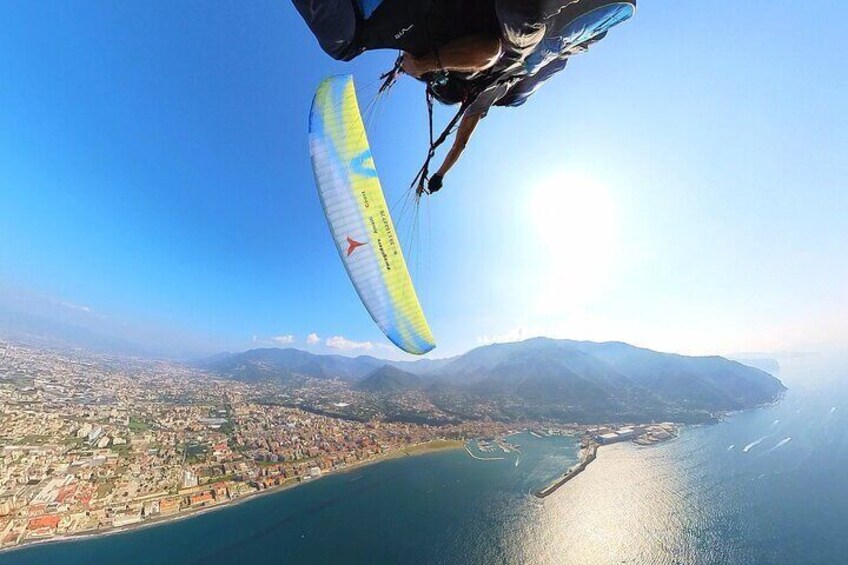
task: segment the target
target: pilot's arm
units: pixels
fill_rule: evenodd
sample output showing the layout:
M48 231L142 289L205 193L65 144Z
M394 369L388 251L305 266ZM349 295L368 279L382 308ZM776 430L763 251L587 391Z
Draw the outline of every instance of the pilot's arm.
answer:
M458 160L464 150L474 131L484 114L477 113L470 115L467 112L462 118L453 143L438 171L430 179L428 185L429 192L433 193L442 188L443 178Z

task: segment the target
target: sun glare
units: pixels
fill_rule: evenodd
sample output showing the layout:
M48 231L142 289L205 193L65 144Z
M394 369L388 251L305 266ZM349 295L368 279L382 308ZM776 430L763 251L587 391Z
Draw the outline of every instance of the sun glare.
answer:
M537 251L534 255L539 266L534 275L538 299L537 304L548 311L560 311L583 305L600 291L611 275L617 239L617 223L614 202L605 186L592 177L576 173L565 173L546 179L531 192L529 209L532 244Z

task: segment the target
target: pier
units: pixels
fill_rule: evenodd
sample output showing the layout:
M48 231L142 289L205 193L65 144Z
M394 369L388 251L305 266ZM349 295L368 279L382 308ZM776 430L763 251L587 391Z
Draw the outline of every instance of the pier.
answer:
M560 478L548 486L533 494L538 498L542 499L551 495L562 486L585 470L588 465L595 460L599 445L593 442L583 449L583 456L580 462L575 466L571 468Z
M484 461L493 461L504 460L506 457L491 457L487 458L481 457L477 455L472 452L467 444L465 447L466 452L473 458L477 460Z
M629 440L634 444L642 446L653 446L678 437L678 427L671 423L665 423L642 426L625 427L606 433L597 433L593 435L586 434L581 441L581 460L577 465L571 468L561 477L548 486L534 494L538 498L545 498L553 493L558 489L585 470L589 464L595 460L599 447Z

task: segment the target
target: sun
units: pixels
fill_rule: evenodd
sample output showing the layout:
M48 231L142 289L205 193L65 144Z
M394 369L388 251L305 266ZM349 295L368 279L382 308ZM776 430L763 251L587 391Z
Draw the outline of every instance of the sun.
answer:
M533 276L539 305L547 310L582 306L601 291L612 274L617 246L618 236L615 202L606 186L595 178L581 173L567 172L549 177L538 184L530 193L528 211L528 235L537 267Z

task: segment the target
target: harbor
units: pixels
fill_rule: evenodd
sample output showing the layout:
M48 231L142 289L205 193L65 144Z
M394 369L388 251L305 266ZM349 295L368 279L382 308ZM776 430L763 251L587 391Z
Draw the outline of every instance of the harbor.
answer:
M538 498L543 499L549 496L555 492L561 487L582 472L596 458L599 445L593 441L585 445L581 445L581 458L579 463L570 469L561 477L543 489L533 494Z
M496 438L488 438L476 440L475 449L485 455L478 455L471 450L471 442L465 444L465 449L469 456L477 460L484 461L500 461L506 459L507 455L513 453L517 454L516 463L517 466L521 456L520 445L515 444L508 442L505 438L500 437ZM499 451L504 455L498 455ZM485 456L489 454L493 454L490 456Z
M580 459L579 463L569 469L560 477L543 489L534 493L535 497L543 499L551 495L586 469L596 458L599 447L630 440L634 445L647 446L655 445L676 438L678 434L677 427L669 422L657 425L624 427L613 430L596 430L595 434L587 434L581 439Z

